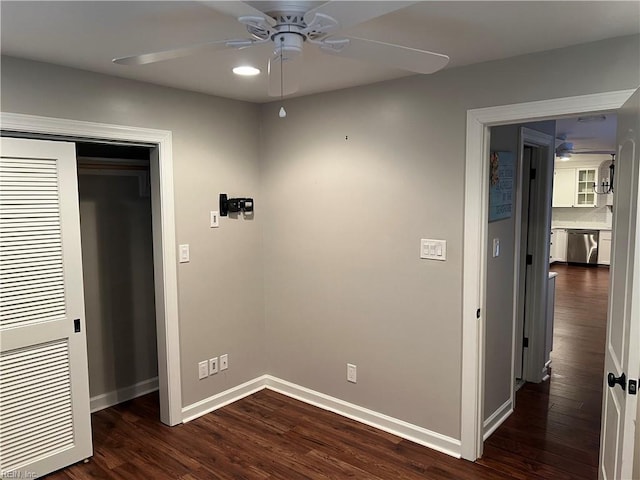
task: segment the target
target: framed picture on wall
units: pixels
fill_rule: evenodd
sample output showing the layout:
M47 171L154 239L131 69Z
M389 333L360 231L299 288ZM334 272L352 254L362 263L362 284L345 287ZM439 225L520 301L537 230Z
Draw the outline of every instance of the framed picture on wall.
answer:
M514 160L515 156L513 152L491 152L490 157L490 174L489 179L490 183L489 194L489 222L511 218L513 212L514 168Z

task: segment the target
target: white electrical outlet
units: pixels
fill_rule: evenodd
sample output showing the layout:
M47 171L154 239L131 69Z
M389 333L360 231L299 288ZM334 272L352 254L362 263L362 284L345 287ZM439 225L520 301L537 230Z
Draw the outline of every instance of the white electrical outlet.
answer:
M198 367L199 379L201 380L205 378L209 375L208 363L207 361L203 361L198 363Z
M209 375L213 375L217 373L218 373L218 357L214 357L216 358L211 358L209 361Z
M347 380L352 383L357 383L357 366L353 364L347 364Z
M220 356L220 370L226 370L228 367L228 354L225 354Z
M217 211L211 211L210 214L210 226L211 228L215 228L219 227L219 212Z

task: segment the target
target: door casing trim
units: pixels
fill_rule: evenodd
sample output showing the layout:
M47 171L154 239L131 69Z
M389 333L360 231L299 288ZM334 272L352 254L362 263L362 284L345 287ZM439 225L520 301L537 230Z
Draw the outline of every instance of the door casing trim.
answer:
M489 126L544 120L593 112L616 111L634 93L635 89L629 89L515 104L467 110L463 254L463 277L462 308L463 314L461 412L461 452L463 458L473 461L481 456L483 445L483 424L482 419L484 390L484 346L486 291L485 279L486 275L487 229L488 220ZM480 316L475 315L479 309Z
M6 112L0 112L0 127L3 131L37 135L54 135L90 141L106 140L148 144L154 148L151 155L150 170L152 189L152 220L154 252L162 252L154 257L154 276L156 307L156 325L158 341L158 369L160 400L160 418L163 423L173 426L182 422L181 374L180 367L176 243L174 204L172 141L172 131L151 129Z

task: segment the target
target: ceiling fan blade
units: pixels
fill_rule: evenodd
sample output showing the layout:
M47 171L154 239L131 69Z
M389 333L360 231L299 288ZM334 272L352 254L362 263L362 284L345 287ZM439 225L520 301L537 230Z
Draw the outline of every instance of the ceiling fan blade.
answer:
M449 61L449 56L409 47L371 40L352 37L339 38L335 39L331 37L320 42L320 48L323 52L380 64L388 67L397 68L423 74L433 73L445 67Z
M203 1L201 3L217 11L237 18L245 16L254 17L263 17L270 26L274 26L276 23L275 19L269 16L245 2L233 0L235 1Z
M610 155L615 153L615 150L611 149L612 150L582 150L584 151L576 150L572 151L573 154L578 155L592 154L605 155L605 154Z
M222 40L162 51L124 57L114 58L112 61L117 64L126 65L140 65L158 62L182 57L194 54L203 51L214 51L224 49L229 47L240 48L250 46L256 42L250 39L243 39L239 40Z
M304 15L304 19L307 25L311 24L316 14L327 15L338 21L340 29L345 29L350 27L406 7L417 2L413 1L384 1L363 2L341 1L329 1L309 11Z
M269 60L268 69L268 92L269 96L276 97L286 96L294 93L299 90L300 81L302 70L302 62L301 57L296 57L292 59L284 59L282 66L282 78L281 75L281 65L279 56L274 56ZM283 81L281 82L281 77Z

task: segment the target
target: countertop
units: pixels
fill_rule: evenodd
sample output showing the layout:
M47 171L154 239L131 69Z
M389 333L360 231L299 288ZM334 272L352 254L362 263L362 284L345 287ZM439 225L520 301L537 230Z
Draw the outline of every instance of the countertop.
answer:
M579 229L602 230L612 230L611 226L606 224L591 222L593 223L585 222L579 223L553 223L551 227L553 229Z

